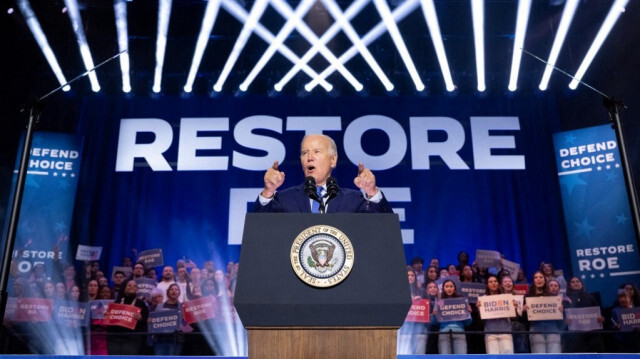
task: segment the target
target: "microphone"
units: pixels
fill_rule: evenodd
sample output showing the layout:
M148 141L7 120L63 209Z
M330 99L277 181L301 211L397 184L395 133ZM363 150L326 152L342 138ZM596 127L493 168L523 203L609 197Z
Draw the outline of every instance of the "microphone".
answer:
M327 192L324 197L327 197L327 203L338 195L340 189L335 178L330 176L327 180L326 189L327 187Z
M320 213L324 213L325 204L324 203L322 199L318 196L315 178L311 176L309 176L305 178L304 186L304 190L308 197L315 201L319 203L319 207Z

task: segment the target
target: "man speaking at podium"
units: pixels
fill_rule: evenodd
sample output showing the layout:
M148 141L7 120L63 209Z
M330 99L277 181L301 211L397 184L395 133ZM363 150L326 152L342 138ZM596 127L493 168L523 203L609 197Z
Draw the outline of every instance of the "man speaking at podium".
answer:
M301 144L300 160L305 177L305 183L279 191L275 191L284 183L285 174L279 171L277 160L265 173L263 190L254 204L254 212L290 212L313 213L392 213L392 209L383 194L376 185L373 173L360 162L358 169L358 174L354 181L355 185L366 193L366 197L359 191L351 189L339 188L331 174L337 163L337 148L335 143L328 135L306 135Z

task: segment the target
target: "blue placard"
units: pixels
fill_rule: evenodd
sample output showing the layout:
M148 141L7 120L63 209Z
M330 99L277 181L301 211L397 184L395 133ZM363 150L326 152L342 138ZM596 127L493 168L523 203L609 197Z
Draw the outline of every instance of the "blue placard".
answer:
M470 312L468 309L469 304L468 299L463 297L464 298L453 298L441 299L437 301L437 319L439 323L457 321L462 321L470 318Z
M53 318L56 323L67 326L74 327L88 327L91 310L90 312L90 304L86 302L62 301L54 301L53 312Z
M599 291L605 306L614 301L616 290L621 284L628 282L640 283L640 263L637 246L615 133L609 124L554 134L557 169L561 191L565 221L574 275L580 276L589 291Z
M179 330L181 321L181 314L179 310L158 310L150 313L148 326L149 332L154 333L171 333Z
M486 285L482 283L478 283L460 282L460 290L462 294L468 298L469 303L476 303L479 296L485 295L486 291Z

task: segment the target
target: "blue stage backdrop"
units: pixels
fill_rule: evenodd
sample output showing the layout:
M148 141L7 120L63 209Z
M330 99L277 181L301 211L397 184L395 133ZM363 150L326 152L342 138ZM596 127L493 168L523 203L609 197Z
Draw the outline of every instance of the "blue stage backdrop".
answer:
M400 217L407 260L414 256L439 257L441 265L455 263L458 251L467 250L473 259L476 248L498 250L508 259L523 264L529 275L544 259L569 272L568 250L555 167L552 134L560 130L553 97L478 98L474 97L360 97L356 96L256 97L248 95L236 97L94 97L81 100L77 132L86 138L73 233L76 243L104 246L103 257L112 265L119 265L122 256L131 256L131 249L164 248L165 264L186 257L200 263L213 259L220 268L227 261L238 261L244 214L262 187L264 171L277 160L286 175L284 187L296 185L303 180L299 159L299 144L305 133L323 132L335 139L339 149L338 165L334 173L340 186L352 188L359 161L370 168Z
M640 264L636 240L615 132L609 124L554 134L557 167L572 261L573 272L580 276L588 289L600 291L605 307L616 300L616 289L625 283L640 283Z

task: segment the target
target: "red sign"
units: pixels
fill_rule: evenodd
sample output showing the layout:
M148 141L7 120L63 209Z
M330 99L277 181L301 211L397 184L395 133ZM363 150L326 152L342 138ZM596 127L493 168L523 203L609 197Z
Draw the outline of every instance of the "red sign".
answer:
M515 284L514 287L514 295L527 295L529 289L529 285L527 284Z
M201 298L183 303L182 311L183 313L183 317L187 324L191 324L196 322L214 318L216 317L216 298L211 296L206 296Z
M430 303L428 299L422 299L418 300L414 300L409 311L405 320L407 322L414 322L429 323L430 321L429 315L430 311Z
M131 305L112 303L110 303L107 308L107 310L104 315L103 324L107 326L119 326L123 327L134 330L137 323L137 319L136 319L141 311L141 308Z
M15 314L15 320L21 322L27 321L32 322L41 322L50 321L52 317L52 313L53 301L49 299L35 298L19 298L17 301L17 306Z

